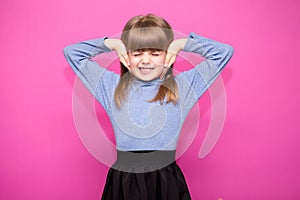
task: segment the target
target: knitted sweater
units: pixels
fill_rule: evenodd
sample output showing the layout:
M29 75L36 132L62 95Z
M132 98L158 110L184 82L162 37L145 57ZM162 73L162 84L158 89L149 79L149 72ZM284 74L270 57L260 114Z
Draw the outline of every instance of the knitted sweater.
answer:
M127 101L122 103L122 108L118 109L114 101L114 91L120 78L120 75L104 68L90 58L99 54L113 51L104 44L105 37L88 40L69 45L64 48L64 55L70 65L80 79L106 111L111 121L114 131L117 149L123 151L146 150L175 150L176 148L181 129L189 111L220 73L233 55L233 49L230 45L218 42L191 32L182 51L198 53L206 59L193 68L179 73L175 76L175 80L178 86L179 96L177 104L169 103L147 102L156 95L159 87L163 81L158 78L150 81L143 81L134 77L128 93Z

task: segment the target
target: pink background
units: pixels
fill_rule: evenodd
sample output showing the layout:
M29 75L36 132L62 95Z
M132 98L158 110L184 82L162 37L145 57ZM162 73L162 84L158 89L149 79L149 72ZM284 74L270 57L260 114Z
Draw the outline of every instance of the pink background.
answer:
M81 1L63 0L59 1L17 0L3 0L0 6L1 29L0 34L1 53L0 86L1 97L0 112L1 121L0 128L1 137L0 142L0 199L13 200L21 199L25 200L50 200L70 199L74 200L99 199L104 185L108 167L93 157L82 144L75 127L72 110L72 94L75 75L67 63L62 52L63 47L72 43L91 38L114 35L120 32L128 19L138 14L154 13L163 17L172 25L173 29L186 34L192 31L217 40L227 42L235 48L235 54L222 74L227 96L227 114L221 137L212 151L204 159L199 159L198 153L210 121L210 99L208 91L199 101L201 116L201 121L197 135L191 146L178 161L185 175L193 199L214 200L221 198L225 200L276 200L289 200L300 199L300 158L298 154L300 127L299 63L300 29L300 2L295 0L259 0L247 1L233 0L223 1L219 0L205 1L136 0L110 1L105 2L89 0ZM110 124L105 119L104 124Z

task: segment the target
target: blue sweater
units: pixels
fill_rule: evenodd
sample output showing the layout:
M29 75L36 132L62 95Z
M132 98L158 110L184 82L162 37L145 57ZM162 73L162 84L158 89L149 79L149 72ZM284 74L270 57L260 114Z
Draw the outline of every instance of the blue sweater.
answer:
M104 44L104 37L80 42L64 47L64 53L65 57L72 68L83 83L103 107L107 113L111 121L114 131L117 149L123 151L146 150L175 150L178 142L180 131L189 111L216 78L232 56L234 50L230 45L218 42L201 36L191 31L189 35L183 51L198 53L206 59L192 69L181 72L175 76L175 80L178 86L179 96L178 102L175 106L172 102L162 105L158 102L146 102L155 96L162 81L158 78L151 81L144 81L134 78L128 93L128 101L122 104L122 109L118 109L114 101L114 91L120 78L119 74L108 70L100 66L94 61L91 58L99 54L113 51Z

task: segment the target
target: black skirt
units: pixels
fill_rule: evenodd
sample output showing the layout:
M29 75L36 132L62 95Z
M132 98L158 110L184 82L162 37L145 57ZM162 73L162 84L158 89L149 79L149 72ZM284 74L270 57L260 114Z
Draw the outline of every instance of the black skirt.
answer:
M101 200L191 200L190 194L183 174L175 159L175 151L121 151L117 150L117 160L109 170L106 179L106 181Z

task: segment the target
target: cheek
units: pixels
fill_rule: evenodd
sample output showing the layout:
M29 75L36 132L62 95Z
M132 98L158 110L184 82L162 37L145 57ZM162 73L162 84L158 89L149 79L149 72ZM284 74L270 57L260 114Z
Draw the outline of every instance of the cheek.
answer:
M154 59L155 63L158 63L163 64L165 62L165 58L167 57L163 56L165 57L158 57Z
M139 61L140 60L134 57L129 57L129 61L131 65L137 65Z

